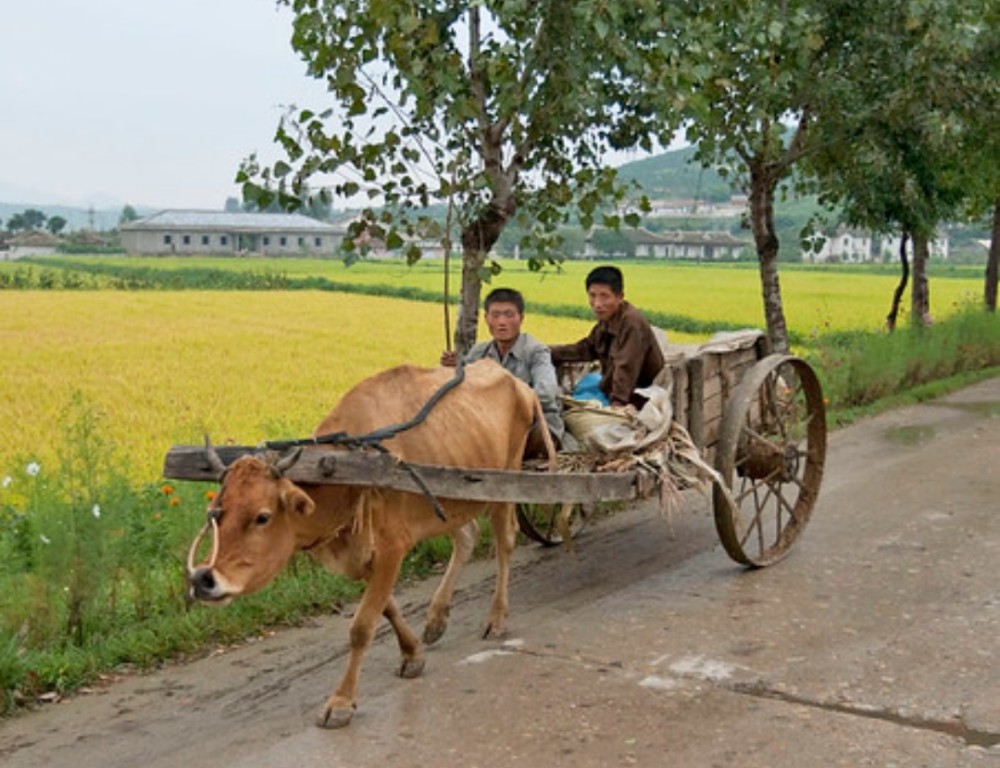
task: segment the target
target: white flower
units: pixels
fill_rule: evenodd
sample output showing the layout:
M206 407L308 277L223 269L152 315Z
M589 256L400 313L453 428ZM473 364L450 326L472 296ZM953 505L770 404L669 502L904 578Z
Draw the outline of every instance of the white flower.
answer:
M33 461L26 466L26 472L28 475L33 477L38 475L41 470L41 465L37 462Z
M45 535L41 534L39 539L43 542L42 543L47 545L51 544L51 540Z
M101 517L101 510L100 505L95 503L92 509L92 514L96 520Z
M14 479L10 476L5 476L0 484L1 488L6 488L10 486Z

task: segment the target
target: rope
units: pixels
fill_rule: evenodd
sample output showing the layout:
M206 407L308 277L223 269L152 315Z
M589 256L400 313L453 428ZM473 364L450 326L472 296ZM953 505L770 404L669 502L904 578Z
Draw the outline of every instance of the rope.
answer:
M455 375L443 385L428 399L415 416L407 421L378 429L363 435L351 435L346 432L339 432L299 439L275 441L264 441L263 446L268 449L282 451L292 448L310 445L328 445L344 447L354 451L369 447L391 456L391 452L381 443L421 424L441 399L464 380L465 373L463 361L458 360ZM432 507L437 517L446 522L446 516L443 509L417 471L405 461L397 459L399 466L410 475Z
M417 426L425 420L435 405L450 391L464 380L464 364L460 361L456 367L455 375L432 395L415 416L408 421L375 430L366 434L354 436L344 432L339 432L299 439L276 441L264 441L263 446L269 449L282 451L294 447L310 445L332 445L358 449L366 447L375 447L381 449L381 442L392 438L401 433Z

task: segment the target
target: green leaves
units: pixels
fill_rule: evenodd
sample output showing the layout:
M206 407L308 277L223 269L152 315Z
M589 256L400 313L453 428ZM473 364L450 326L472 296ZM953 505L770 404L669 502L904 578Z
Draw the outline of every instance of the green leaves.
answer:
M279 0L294 10L292 46L305 61L310 74L325 81L334 104L288 111L274 136L286 156L268 169L247 161L238 175L246 199L295 205L303 188L332 193L342 205L356 205L360 195L381 207L358 215L366 233L385 215L392 219L386 246L403 247L398 233L412 232L431 206L449 207L463 242L488 251L512 216L521 210L532 220L533 249L545 254L558 245L554 230L569 218L575 203L582 222L589 224L625 196L612 176L598 172L605 149L647 142L650 110L637 96L638 74L656 70L670 46L663 47L665 10L657 0L634 0L629 3L586 0L570 3L553 0L454 0L432 3L421 0ZM414 244L407 243L407 259L419 256ZM662 113L655 124L668 131Z

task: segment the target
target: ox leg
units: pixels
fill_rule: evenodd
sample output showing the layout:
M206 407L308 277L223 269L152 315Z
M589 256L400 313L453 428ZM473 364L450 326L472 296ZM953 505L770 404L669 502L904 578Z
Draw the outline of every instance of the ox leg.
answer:
M422 673L425 662L420 641L404 619L395 602L394 598L390 596L383 614L390 623L395 632L401 653L401 665L399 669L399 676L408 679L417 677Z
M513 503L493 505L490 510L490 517L495 541L497 564L497 579L491 609L483 633L483 639L491 636L504 637L507 633L506 621L508 613L508 593L510 562L516 540L516 519Z
M361 666L364 655L371 643L380 617L389 609L392 591L399 573L405 551L387 547L379 552L376 563L350 627L350 653L346 671L334 692L328 699L317 720L317 725L326 728L339 728L349 725L356 707L356 697ZM393 602L390 614L399 619L399 614ZM413 640L419 642L414 635Z
M446 572L434 594L428 609L423 637L424 644L430 645L438 641L446 631L454 591L459 573L470 558L478 539L479 531L479 524L474 518L465 525L452 533L453 549Z

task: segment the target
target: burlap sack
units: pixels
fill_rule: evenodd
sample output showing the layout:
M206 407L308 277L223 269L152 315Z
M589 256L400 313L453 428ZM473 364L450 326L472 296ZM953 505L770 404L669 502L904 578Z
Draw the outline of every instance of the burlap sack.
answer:
M563 399L564 411L563 416L567 431L582 445L590 451L609 453L638 450L664 437L669 430L672 418L672 407L669 388L653 386L635 391L648 400L638 412L633 410L604 407L593 401L579 401L568 398Z

